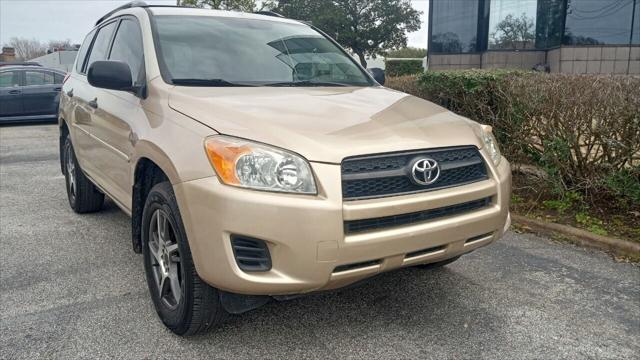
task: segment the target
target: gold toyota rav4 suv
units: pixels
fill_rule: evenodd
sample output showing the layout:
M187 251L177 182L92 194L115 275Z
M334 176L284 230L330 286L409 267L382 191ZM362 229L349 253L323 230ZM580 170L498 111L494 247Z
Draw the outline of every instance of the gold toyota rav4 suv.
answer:
M271 14L250 14L130 3L104 16L85 39L73 70L63 84L59 117L61 162L71 208L78 213L99 211L106 195L131 217L133 250L142 253L150 293L159 317L175 334L186 335L201 332L219 324L227 313L240 314L275 299L343 287L384 272L415 265L442 265L500 238L509 226L510 166L500 153L490 128L456 115L430 102L383 87L384 72L365 70L334 41L313 26Z

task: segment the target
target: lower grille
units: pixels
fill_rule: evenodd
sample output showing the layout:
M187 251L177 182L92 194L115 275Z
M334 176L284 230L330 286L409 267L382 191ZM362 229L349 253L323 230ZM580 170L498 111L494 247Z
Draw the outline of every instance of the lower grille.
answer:
M356 269L360 269L363 268L380 264L382 262L379 260L373 260L369 261L358 263L343 265L339 266L334 269L333 273L337 273Z
M231 238L231 244L237 264L242 271L249 272L265 272L271 270L272 264L268 247L264 241L247 237L233 235Z
M344 222L344 228L345 234L351 234L375 230L378 230L419 223L439 218L458 215L485 208L491 204L491 197L487 197L482 199L454 205L439 208L416 212L377 218L354 220Z

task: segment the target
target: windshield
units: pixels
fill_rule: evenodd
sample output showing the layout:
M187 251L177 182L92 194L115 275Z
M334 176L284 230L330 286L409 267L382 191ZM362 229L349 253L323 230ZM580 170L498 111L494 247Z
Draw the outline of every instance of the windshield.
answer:
M339 47L307 25L264 20L205 16L156 16L155 20L159 51L165 79L176 85L201 86L372 86L371 79Z

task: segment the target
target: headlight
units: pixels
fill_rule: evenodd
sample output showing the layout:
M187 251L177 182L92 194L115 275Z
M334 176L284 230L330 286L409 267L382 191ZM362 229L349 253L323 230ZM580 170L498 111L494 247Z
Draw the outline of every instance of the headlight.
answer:
M307 161L298 155L273 147L227 136L214 136L205 140L205 147L207 155L220 179L224 184L240 187L260 190L280 192L308 194L316 194L317 190L310 166Z
M489 126L482 126L482 135L484 144L494 164L497 165L500 163L501 158L501 154L498 145L497 141L494 136L492 132L492 128Z

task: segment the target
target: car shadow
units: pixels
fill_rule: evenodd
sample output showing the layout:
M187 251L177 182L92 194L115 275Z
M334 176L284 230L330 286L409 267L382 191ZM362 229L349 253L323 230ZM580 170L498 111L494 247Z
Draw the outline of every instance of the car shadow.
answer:
M192 341L223 344L225 339L250 332L261 336L246 339L246 347L258 346L265 342L282 342L281 337L285 335L291 344L299 343L305 346L330 347L338 349L343 342L362 341L365 337L370 344L387 331L402 333L401 337L413 342L436 341L452 331L467 332L470 337L479 329L491 329L492 335L501 337L500 314L490 310L479 313L477 308L490 301L491 292L483 288L456 270L454 264L444 268L435 269L407 268L380 275L356 287L332 292L314 294L292 300L279 302L275 300L261 308L238 316L233 316L222 326L208 334L189 339ZM308 334L315 334L311 339Z

